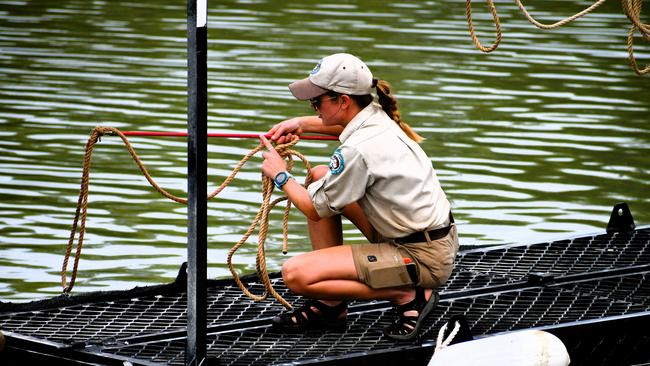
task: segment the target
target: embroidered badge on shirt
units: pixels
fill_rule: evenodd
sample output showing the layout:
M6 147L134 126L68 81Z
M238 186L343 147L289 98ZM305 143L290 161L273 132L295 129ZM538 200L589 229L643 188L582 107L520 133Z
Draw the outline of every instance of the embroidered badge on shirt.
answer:
M344 158L340 148L336 149L334 153L331 157L329 165L330 172L335 175L341 173L344 169Z

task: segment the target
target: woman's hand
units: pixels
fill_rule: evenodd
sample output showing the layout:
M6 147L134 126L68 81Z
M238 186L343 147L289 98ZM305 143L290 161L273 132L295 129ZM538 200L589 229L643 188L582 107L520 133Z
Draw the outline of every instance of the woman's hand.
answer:
M279 144L286 143L293 140L294 136L299 136L303 133L302 120L305 117L296 117L281 122L272 127L267 133L266 135L270 135L270 139L274 141Z
M268 151L262 153L263 158L265 159L262 165L262 171L264 175L272 179L280 172L287 170L287 165L283 158L281 157L264 135L259 135L260 139L266 147Z
M298 183L294 179L290 179L282 188L291 202L311 220L318 221L322 218L318 214L312 202L307 189ZM274 148L264 135L260 135L260 139L266 147L268 151L262 153L265 160L262 164L262 171L264 175L272 179L280 172L288 170L286 163Z

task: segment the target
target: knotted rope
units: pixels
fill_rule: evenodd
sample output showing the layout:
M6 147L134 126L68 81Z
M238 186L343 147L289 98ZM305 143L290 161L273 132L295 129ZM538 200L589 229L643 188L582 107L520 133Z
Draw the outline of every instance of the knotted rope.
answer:
M236 282L245 294L257 301L265 300L269 293L290 310L291 306L274 290L267 271L264 246L268 230L269 211L279 202L287 200L283 218L283 253L287 253L288 239L288 217L291 205L286 196L270 201L274 186L271 179L263 176L262 182L263 190L263 202L253 222L242 239L228 252L228 266ZM116 128L111 127L97 126L93 130L86 144L80 191L77 206L61 271L61 282L64 293L69 293L73 288L76 278L86 227L88 204L88 193L90 169L94 145L105 135L115 135L120 137L140 170L154 189L169 199L182 204L187 204L187 200L173 195L158 185L149 173L125 135ZM251 293L242 282L232 263L232 258L234 254L247 240L259 223L260 225L256 263L257 274L265 287L265 293L259 296ZM291 148L300 140L296 137L292 141L275 147L280 156L288 160L288 168L290 172L294 165L293 156L297 156L303 163L307 170L306 187L313 179L310 164L304 156ZM221 185L208 195L208 200L217 196L225 187L229 185L243 166L257 153L265 146L261 143L244 156ZM66 277L68 265L78 228L79 231L74 262L69 284Z
M628 42L627 46L628 56L632 69L639 75L644 75L650 72L650 64L641 70L637 64L633 49L633 39L637 29L646 41L650 42L650 25L641 22L640 16L643 0L621 0L623 11L632 23L632 27L628 33ZM494 51L500 43L502 37L501 26L493 0L486 0L495 23L497 35L495 42L489 47L485 47L481 44L476 35L472 19L471 6L471 0L466 0L466 14L470 35L477 48L483 52L488 53ZM590 6L579 12L571 16L551 24L543 24L536 20L526 9L521 0L514 0L517 5L528 21L540 29L554 29L571 22L591 12L603 4L607 0L599 0Z

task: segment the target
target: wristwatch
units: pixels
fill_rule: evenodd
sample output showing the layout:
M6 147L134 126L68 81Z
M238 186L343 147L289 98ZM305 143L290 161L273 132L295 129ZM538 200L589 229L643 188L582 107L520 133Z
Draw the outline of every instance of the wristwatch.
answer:
M276 187L281 190L284 185L290 180L288 179L293 179L293 177L289 172L285 171L280 171L282 172L277 173L273 179L273 181Z

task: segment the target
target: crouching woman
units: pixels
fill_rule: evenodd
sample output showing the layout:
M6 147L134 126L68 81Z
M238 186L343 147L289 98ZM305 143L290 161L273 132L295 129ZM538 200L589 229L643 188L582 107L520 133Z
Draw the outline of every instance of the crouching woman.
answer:
M260 136L269 151L264 152L263 173L274 180L277 187L285 192L292 203L306 215L313 251L293 257L283 265L282 274L288 288L307 299L304 305L273 319L274 326L287 330L340 326L347 319L347 300L389 300L398 314L395 322L383 330L386 336L399 340L407 340L416 336L429 313L434 309L438 299L435 289L445 283L450 276L459 244L449 202L441 187L431 162L419 145L422 139L402 120L388 83L374 78L367 65L353 55L341 53L328 56L322 59L307 78L290 84L289 89L297 99L310 101L317 115L292 118L275 125L268 133L275 142L282 143L305 132L324 133L338 136L341 144L332 154L329 166L318 166L313 170L315 181L306 189L296 182L287 171L286 162L281 158L267 139ZM348 245L343 244L341 215L355 224L368 240L368 244ZM373 102L373 88L378 96L378 103Z

